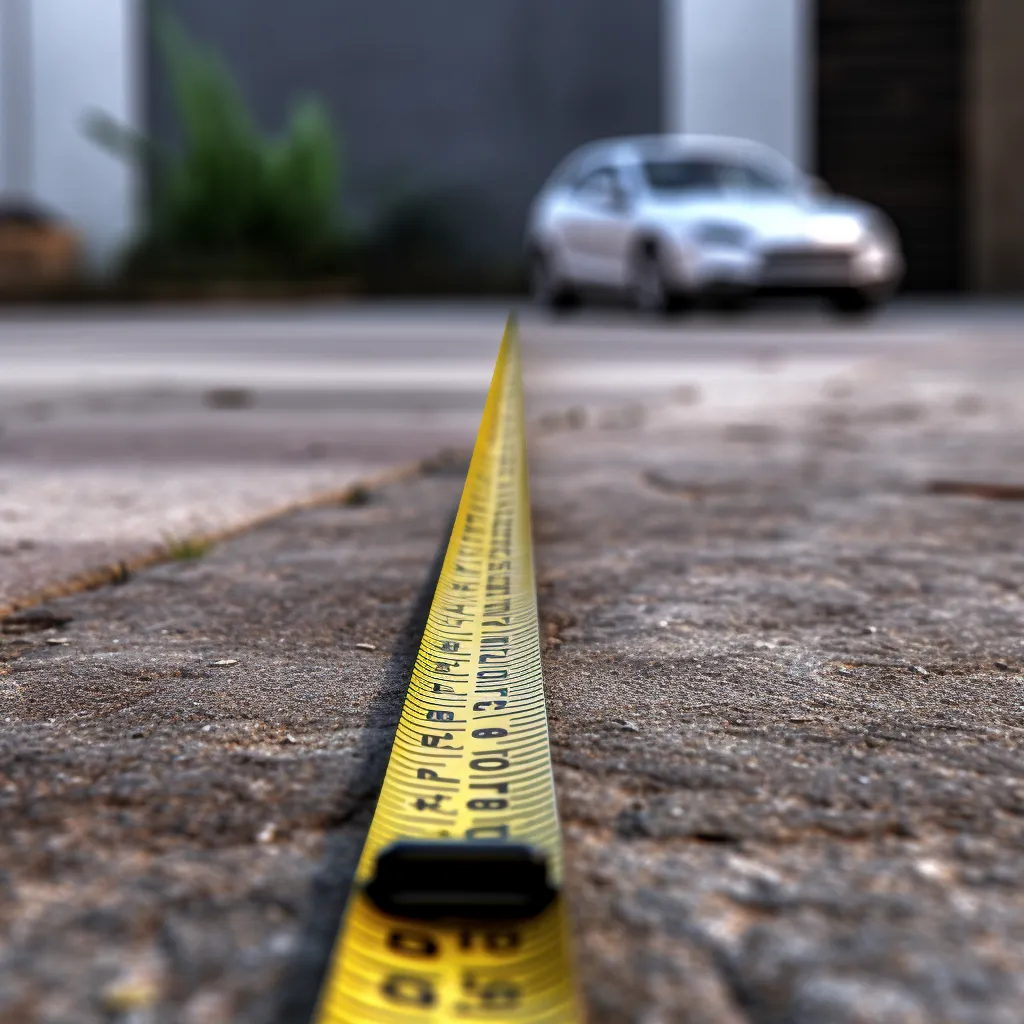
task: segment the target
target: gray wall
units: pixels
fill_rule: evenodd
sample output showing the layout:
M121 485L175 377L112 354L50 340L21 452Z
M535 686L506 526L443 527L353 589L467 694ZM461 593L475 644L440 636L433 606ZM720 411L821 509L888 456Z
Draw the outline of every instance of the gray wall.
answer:
M602 135L659 131L661 124L660 0L290 0L172 0L171 5L193 35L215 46L230 64L261 123L276 131L296 96L313 92L326 103L342 137L346 161L345 202L354 214L372 219L397 192L443 189L464 195L467 215L460 229L469 244L494 266L517 262L528 201L557 161L575 145ZM165 141L174 137L174 122L158 58L150 54L148 112L151 132Z

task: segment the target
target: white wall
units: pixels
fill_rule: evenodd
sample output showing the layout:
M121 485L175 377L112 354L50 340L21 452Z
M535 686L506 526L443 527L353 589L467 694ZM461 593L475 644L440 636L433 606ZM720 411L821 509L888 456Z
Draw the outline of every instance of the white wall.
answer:
M753 139L771 146L805 168L811 158L812 76L811 34L812 0L665 0L665 92L666 130L737 136Z
M123 163L90 142L82 132L83 117L91 109L101 109L127 125L138 126L141 111L140 82L140 13L138 0L4 0L8 3L31 3L33 94L31 135L33 139L30 194L42 204L70 221L82 235L90 261L97 269L107 265L130 234L136 219L136 176Z
M0 4L0 188L5 195L22 196L31 180L32 148L31 143L31 106L32 102L30 60L23 43L28 31L31 14L28 0L3 0Z

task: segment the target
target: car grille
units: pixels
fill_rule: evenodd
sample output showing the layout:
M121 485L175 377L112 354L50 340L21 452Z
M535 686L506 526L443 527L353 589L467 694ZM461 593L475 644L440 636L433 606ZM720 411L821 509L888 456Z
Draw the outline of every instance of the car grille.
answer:
M764 254L762 266L762 283L769 285L840 285L849 283L852 266L852 255L847 252L831 252L794 249L770 251Z

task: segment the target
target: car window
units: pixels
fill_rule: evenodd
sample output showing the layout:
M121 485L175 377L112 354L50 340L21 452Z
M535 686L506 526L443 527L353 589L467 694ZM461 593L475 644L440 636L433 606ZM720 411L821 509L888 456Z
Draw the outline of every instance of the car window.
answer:
M576 184L575 191L583 197L601 198L609 196L617 185L619 180L617 171L613 167L604 166L595 169L583 175Z
M643 165L644 176L650 188L657 192L717 191L722 188L722 181L725 168L722 164L709 160L647 160Z
M761 167L745 164L723 165L722 172L722 181L725 188L734 191L763 194L776 194L792 191L787 183L780 177Z
M722 191L768 194L774 194L792 191L783 177L761 166L735 162L706 159L646 161L643 165L644 175L651 189L657 192Z

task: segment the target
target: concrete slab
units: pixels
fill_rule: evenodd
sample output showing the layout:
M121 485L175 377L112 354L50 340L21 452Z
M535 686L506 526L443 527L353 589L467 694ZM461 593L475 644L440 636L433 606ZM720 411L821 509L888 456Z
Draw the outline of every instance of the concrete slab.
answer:
M581 974L593 1022L702 1022L1014 1022L1024 999L1024 886L1019 852L1024 839L1024 503L931 493L932 478L1021 483L1024 352L995 342L858 365L782 401L711 415L691 392L547 418L532 440L535 527L552 739ZM380 780L439 551L462 483L456 459L374 493L367 504L316 508L267 523L196 560L153 567L122 585L52 603L53 618L5 635L0 650L0 853L5 898L0 903L0 1020L176 1022L299 1020L315 989Z
M26 603L76 580L102 578L122 563L134 565L190 533L220 534L287 508L343 490L356 479L417 461L445 447L467 443L476 429L507 307L364 307L264 309L5 316L0 330L0 609ZM923 343L906 324L839 331L820 318L766 331L727 324L668 324L609 313L558 322L526 317L531 415L542 418L560 410L657 401L684 390L705 411L793 401L803 389L874 353L935 342L934 326Z

